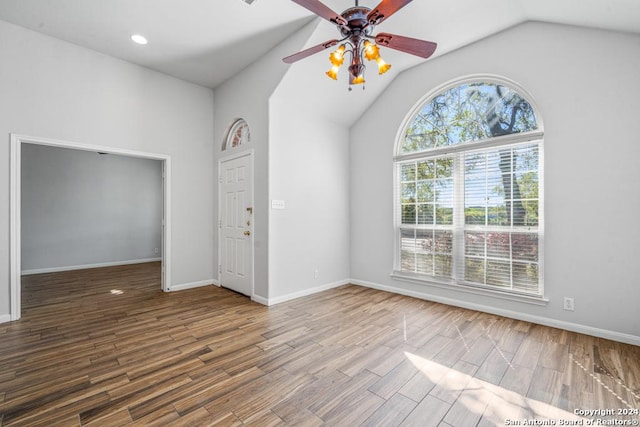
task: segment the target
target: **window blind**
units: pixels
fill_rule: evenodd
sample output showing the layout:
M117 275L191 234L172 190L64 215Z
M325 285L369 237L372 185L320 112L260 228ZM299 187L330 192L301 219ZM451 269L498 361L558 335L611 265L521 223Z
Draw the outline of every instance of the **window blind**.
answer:
M484 286L528 294L539 294L541 281L539 263L539 219L540 153L539 142L509 145L474 151L465 151L443 156L402 162L398 164L399 223L400 271L453 281L457 283Z
M464 176L459 180L464 187L458 191L463 195L464 223L458 230L463 234L462 243L464 248L461 261L456 264L456 279L464 282L490 286L528 293L538 293L540 279L539 274L539 148L537 143L514 147L502 147L484 151L463 154L460 159L464 164Z

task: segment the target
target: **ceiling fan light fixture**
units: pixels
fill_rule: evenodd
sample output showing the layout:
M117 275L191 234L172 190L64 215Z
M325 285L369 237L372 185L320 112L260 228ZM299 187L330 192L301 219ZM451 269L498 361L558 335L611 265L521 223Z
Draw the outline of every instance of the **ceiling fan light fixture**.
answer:
M338 67L342 65L344 61L344 54L346 47L343 43L339 48L332 52L329 57L330 61L333 66L338 66Z
M380 56L379 51L379 47L376 45L372 43L367 40L365 40L363 44L364 57L368 60L374 60L378 58Z
M337 80L337 74L339 70L340 66L336 65L333 65L330 70L325 73L327 76L334 80Z
M349 67L349 84L352 85L364 84L365 82L364 73L366 68L364 64L361 63L358 57L355 57L353 63Z
M375 60L375 61L378 66L379 75L381 75L385 73L391 68L391 64L386 63L379 55Z
M425 59L431 57L437 47L436 43L388 33L373 34L374 28L413 0L382 0L373 9L359 5L359 1L355 0L355 6L347 9L339 15L320 0L291 0L323 18L334 24L341 35L341 39L332 39L283 58L284 63L290 64L343 42L336 51L332 52L329 56L332 67L325 75L337 81L337 71L344 61L344 55L347 51L351 54L349 68L349 85L365 84L364 75L365 68L364 60L375 61L380 75L385 73L392 67L380 57L380 46L393 49L418 56Z
M391 65L385 62L380 55L380 51L379 46L367 40L363 41L363 52L365 59L375 61L378 66L379 75L386 73L391 67Z
M349 84L351 85L355 85L364 84L365 82L364 73L361 74L357 76L355 76L351 75Z

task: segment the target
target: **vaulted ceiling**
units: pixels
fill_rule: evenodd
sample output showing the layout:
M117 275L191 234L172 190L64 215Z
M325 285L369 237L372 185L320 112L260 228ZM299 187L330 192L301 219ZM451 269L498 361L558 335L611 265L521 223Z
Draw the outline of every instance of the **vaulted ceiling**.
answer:
M255 0L251 6L240 0L188 0L177 2L173 0L0 0L0 19L207 87L214 87L239 71L308 22L313 16L310 12L289 0ZM415 0L379 27L386 32L397 33L439 42L437 55L469 43L522 21L537 20L640 33L640 0L463 0ZM354 5L353 0L324 0L326 5L339 12ZM145 35L150 43L145 46L134 45L128 37L135 32ZM373 7L379 0L361 0L361 5ZM331 38L335 37L331 23L325 22ZM325 40L311 40L316 44ZM325 78L320 70L317 76Z
M314 19L313 14L290 0L256 0L250 5L241 0L40 0L0 0L0 19L207 87L214 88L247 66ZM377 28L377 30L438 42L435 57L522 22L533 20L591 27L617 31L640 33L640 0L414 0ZM318 90L322 91L328 82L344 96L346 81L332 82L323 75L329 61L322 53L295 64L308 81L297 85L318 81ZM406 54L386 49L383 56L393 65L392 71L374 80L370 90L369 101L393 79L393 75L424 60ZM305 46L311 46L338 36L335 28L327 21L320 21ZM353 0L323 0L326 5L339 13L355 4ZM130 34L143 34L149 41L147 46L131 43ZM360 0L361 6L374 7L379 0ZM360 111L367 102L361 101Z

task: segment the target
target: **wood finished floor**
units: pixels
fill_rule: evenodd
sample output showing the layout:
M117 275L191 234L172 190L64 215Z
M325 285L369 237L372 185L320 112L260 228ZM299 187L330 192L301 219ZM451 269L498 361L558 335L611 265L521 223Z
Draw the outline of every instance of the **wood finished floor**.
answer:
M23 316L20 321L0 324L0 426L114 426L125 425L194 426L204 425L307 426L482 426L505 425L506 420L577 420L574 409L640 409L640 347L632 346L542 326L350 285L267 308L225 289L211 286L172 293L160 292L158 263L23 277ZM640 420L640 416L584 417L590 419Z

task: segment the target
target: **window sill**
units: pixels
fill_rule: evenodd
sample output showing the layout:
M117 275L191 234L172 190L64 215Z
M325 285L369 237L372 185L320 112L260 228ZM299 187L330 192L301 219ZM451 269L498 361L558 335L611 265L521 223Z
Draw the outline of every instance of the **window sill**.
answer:
M393 271L390 275L393 279L444 289L457 291L471 294L487 296L507 300L541 306L546 306L550 301L542 296L529 295L508 292L471 285L462 285L452 282L444 280L440 281L432 278L426 280L423 276L415 275L409 273L397 271Z

